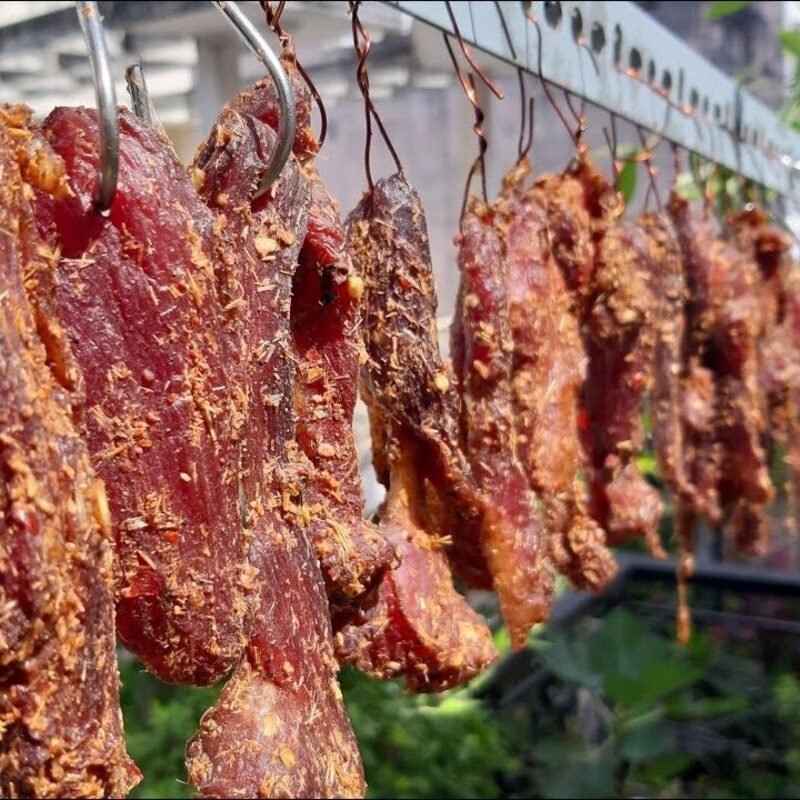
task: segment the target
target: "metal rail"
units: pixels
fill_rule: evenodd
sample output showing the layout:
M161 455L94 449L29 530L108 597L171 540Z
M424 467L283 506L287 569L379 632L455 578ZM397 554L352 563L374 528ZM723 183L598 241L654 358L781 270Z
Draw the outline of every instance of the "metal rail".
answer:
M541 27L541 74L549 82L638 125L663 134L666 139L749 178L800 204L800 136L780 121L768 107L739 88L732 80L647 14L630 2L524 2L504 0L498 3L466 0L449 3L463 38L477 48L513 66L538 75L539 39L535 26L525 15L526 6ZM443 31L454 33L445 2L441 0L384 0L389 6ZM516 54L514 59L502 29L497 7L504 17Z

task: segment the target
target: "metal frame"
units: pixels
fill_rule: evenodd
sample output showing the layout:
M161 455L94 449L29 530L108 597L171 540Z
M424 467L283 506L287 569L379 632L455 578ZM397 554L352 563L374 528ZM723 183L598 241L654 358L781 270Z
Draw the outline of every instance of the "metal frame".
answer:
M539 39L535 25L525 17L525 5L538 22L542 32L541 59L543 79L646 129L664 134L665 139L735 171L800 204L800 136L778 119L772 110L750 95L645 12L629 2L523 2L506 0L497 3L466 0L449 4L464 39L477 48L513 66L538 75ZM442 0L382 0L389 6L443 31L454 33L446 5ZM512 57L498 14L498 7L505 20L516 54Z

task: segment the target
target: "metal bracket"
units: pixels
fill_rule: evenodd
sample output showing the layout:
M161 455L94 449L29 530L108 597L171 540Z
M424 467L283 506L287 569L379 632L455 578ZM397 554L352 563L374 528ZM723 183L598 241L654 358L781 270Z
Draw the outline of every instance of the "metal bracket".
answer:
M463 38L473 46L511 65L538 75L539 39L536 29L525 14L526 7L538 21L542 32L541 72L547 81L640 126L663 134L666 139L730 169L800 204L800 135L781 122L767 106L740 89L733 81L631 2L522 2L506 0L497 3L462 1L450 3ZM443 31L454 32L443 0L384 0L389 6ZM512 57L497 11L504 17L517 57Z

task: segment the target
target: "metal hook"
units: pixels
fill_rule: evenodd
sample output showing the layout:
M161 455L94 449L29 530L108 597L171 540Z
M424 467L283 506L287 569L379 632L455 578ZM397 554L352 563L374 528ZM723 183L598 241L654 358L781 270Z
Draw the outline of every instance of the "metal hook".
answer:
M528 99L525 84L524 71L519 65L516 69L520 96L520 127L518 139L518 162L522 160L528 153L532 144L533 136L533 120L534 100L533 96ZM511 56L516 62L517 56L505 18L498 0L494 0L494 6L500 21Z
M119 128L116 93L110 67L110 60L102 26L102 19L99 13L96 2L78 0L76 6L80 27L86 44L93 73L98 116L99 144L99 158L97 174L98 185L94 201L95 208L101 213L106 213L110 207L117 189L119 166Z
M277 135L278 141L257 191L256 197L264 193L277 179L290 155L294 141L296 128L296 115L292 88L287 75L280 62L263 37L256 29L233 0L212 0L212 4L224 15L242 39L266 68L276 88L280 109Z
M655 198L658 210L660 213L663 209L662 202L658 191L656 179L657 175L657 169L652 162L652 156L655 148L654 146L648 147L646 135L643 129L639 126L637 130L640 140L646 156L643 160L647 173L649 181L649 186L645 197L644 206L647 210L651 191Z
M603 133L611 156L613 176L613 182L615 191L617 190L621 171L620 164L617 158L618 144L618 140L615 114L610 113L610 123L611 133L610 135L607 127L603 126Z
M580 109L576 111L572 103L572 97L570 92L564 89L564 97L567 105L574 118L577 125L577 129L574 135L574 140L579 151L582 146L583 135L586 130L587 123L586 110L586 101L582 98Z

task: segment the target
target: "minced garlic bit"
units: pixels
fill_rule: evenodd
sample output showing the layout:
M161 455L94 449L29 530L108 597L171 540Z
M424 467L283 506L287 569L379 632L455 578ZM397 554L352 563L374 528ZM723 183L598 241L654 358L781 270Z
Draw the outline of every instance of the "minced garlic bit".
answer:
M355 275L353 275L348 278L347 287L348 294L351 299L358 300L362 297L364 290L364 283L363 279Z

